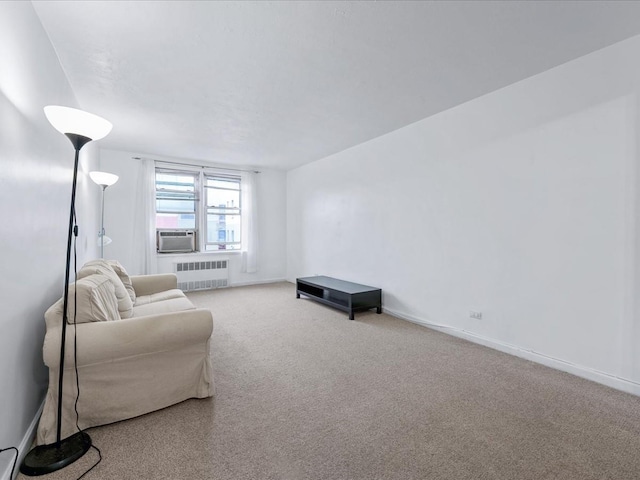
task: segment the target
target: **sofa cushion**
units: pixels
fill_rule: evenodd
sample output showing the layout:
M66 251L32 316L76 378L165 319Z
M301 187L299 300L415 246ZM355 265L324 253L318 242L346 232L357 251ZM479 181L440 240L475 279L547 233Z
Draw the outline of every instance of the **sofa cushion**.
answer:
M84 278L93 274L101 274L106 276L112 283L114 287L116 296L118 303L118 310L121 318L130 318L133 314L133 303L123 283L108 262L102 259L98 259L86 263L80 270L77 275L78 279Z
M133 307L133 316L135 317L176 312L195 309L195 307L185 295L181 298L173 298L137 306Z
M176 289L173 289L165 291L156 293L149 295L141 295L137 297L134 304L134 308L139 306L171 299L176 298L184 298L185 296L182 290Z
M106 260L109 265L119 277L123 284L133 303L135 304L136 300L136 294L134 289L132 283L131 279L127 272L124 268L118 261L114 260Z
M77 304L77 314L74 320L78 324L83 323L116 320L120 319L115 291L112 283L105 275L95 274L83 278L74 283L70 284L68 296L68 312L67 323L73 325L76 302ZM63 299L61 298L45 312L45 319L48 328L61 323L64 308Z

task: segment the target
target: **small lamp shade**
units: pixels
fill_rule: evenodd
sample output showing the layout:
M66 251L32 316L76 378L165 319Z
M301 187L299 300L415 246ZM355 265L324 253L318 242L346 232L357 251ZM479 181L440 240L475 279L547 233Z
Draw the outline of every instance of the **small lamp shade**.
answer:
M114 184L118 181L119 177L117 175L105 172L95 171L89 172L89 174L92 181L97 184L104 187L108 187Z
M98 237L97 244L100 248L100 246L105 246L112 243L112 239L109 237L105 235L102 235Z
M54 128L63 134L74 134L83 136L94 140L98 140L106 136L112 130L112 124L108 121L96 115L73 108L60 106L46 106L44 109L45 115Z

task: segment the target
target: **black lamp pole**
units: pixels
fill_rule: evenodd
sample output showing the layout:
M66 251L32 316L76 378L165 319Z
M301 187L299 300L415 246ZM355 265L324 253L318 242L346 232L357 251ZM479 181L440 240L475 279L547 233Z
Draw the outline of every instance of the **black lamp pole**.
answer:
M79 156L80 149L93 139L77 134L65 133L72 143L75 149L74 168L69 223L63 303L63 315L58 386L57 423L56 443L37 446L27 453L20 467L20 472L26 475L35 476L47 474L63 468L72 463L83 456L91 446L91 438L85 432L81 431L61 440L62 420L63 380L66 338L66 331L68 319L68 298L71 256L72 238L78 231L74 228L75 212L75 202Z

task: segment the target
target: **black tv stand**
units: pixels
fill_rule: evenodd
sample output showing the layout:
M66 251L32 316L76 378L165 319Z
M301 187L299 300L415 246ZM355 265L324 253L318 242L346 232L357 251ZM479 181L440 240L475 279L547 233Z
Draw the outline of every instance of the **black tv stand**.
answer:
M297 278L296 285L296 298L300 298L301 294L313 300L339 309L348 312L350 320L354 320L354 312L376 308L376 313L381 314L381 289L377 288L336 279L331 277L321 276L312 276L314 277Z

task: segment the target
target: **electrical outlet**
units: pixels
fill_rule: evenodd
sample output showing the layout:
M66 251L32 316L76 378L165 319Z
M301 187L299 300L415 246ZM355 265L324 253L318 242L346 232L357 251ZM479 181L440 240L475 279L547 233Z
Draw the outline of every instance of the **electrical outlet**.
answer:
M475 319L481 320L482 318L482 312L476 311L471 310L469 313L469 317Z

